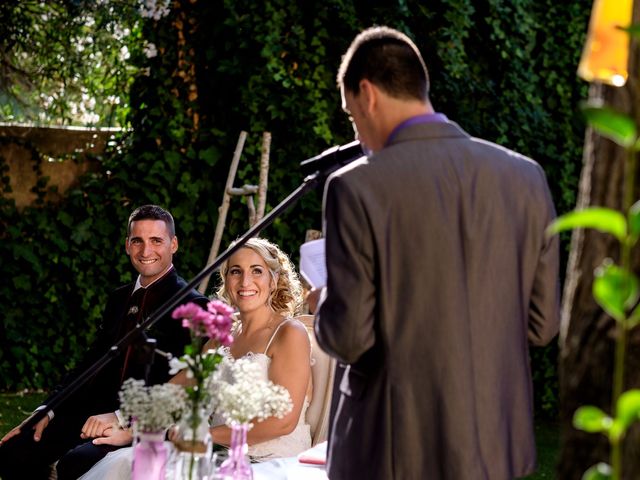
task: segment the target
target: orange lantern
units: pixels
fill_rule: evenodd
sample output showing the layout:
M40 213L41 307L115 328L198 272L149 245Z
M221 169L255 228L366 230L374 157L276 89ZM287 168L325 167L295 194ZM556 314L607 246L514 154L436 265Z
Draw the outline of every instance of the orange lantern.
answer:
M595 0L593 6L588 33L578 70L578 76L589 82L600 82L616 86L624 85L628 76L629 34L617 27L629 27L632 19L633 0Z

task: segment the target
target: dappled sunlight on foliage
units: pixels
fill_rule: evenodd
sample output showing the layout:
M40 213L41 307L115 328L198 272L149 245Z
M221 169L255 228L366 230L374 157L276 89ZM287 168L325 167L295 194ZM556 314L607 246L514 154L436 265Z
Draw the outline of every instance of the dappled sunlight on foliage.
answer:
M72 2L60 0L46 1L23 0L1 2L0 7L0 36L3 40L0 49L0 121L52 125L125 126L128 109L128 90L138 69L133 62L145 53L145 44L140 41L141 14L137 0L123 0L117 2L82 0Z

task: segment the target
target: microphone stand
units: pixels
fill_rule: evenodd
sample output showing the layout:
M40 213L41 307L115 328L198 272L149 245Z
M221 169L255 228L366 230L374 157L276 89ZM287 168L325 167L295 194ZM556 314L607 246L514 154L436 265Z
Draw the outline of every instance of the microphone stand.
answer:
M216 258L213 263L207 266L186 285L123 337L106 352L101 358L79 375L68 385L51 398L45 407L36 411L28 417L19 427L23 430L33 426L50 411L58 407L67 398L101 370L121 353L126 350L128 346L161 318L175 309L191 290L198 286L204 278L208 276L251 238L268 226L289 207L308 191L324 183L325 178L334 171L361 156L361 152L350 158L336 158L336 163L313 173L306 177L301 185L290 194L261 220L252 227L231 246Z

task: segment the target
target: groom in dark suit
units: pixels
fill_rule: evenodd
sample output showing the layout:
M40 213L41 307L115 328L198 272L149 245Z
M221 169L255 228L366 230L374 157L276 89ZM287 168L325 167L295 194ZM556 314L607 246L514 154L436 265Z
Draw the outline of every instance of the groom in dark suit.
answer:
M324 206L328 282L322 293L315 330L321 347L348 365L339 387L328 452L328 473L331 480L380 479L506 480L533 472L536 463L532 414L532 388L528 345L544 345L556 335L559 323L558 238L545 236L545 228L556 216L544 172L536 162L514 152L471 136L431 107L427 69L415 44L403 33L384 27L373 27L357 36L344 56L338 76L345 112L351 117L361 142L372 154L337 171L326 182Z
M76 479L110 451L118 447L107 445L93 445L90 440L97 437L108 437L118 429L114 426L124 421L117 414L119 389L123 380L130 377L141 378L147 377L150 384L164 383L170 378L167 358L156 355L150 369L140 354L140 349L130 345L127 351L112 361L93 378L65 400L55 412L50 412L30 431L15 428L0 441L0 476L3 480L20 479L48 479L51 464L60 459L57 467L59 480ZM66 377L49 398L69 384L74 378L106 353L108 349L133 328L137 323L145 318L186 285L185 281L179 277L171 261L178 247L174 221L170 213L158 206L146 205L135 210L129 218L125 248L133 266L139 274L137 280L114 291L109 297L95 342L77 369ZM190 340L189 331L168 314L157 321L147 333L148 337L156 339L158 349L179 357ZM183 302L194 301L205 307L207 298L192 290Z

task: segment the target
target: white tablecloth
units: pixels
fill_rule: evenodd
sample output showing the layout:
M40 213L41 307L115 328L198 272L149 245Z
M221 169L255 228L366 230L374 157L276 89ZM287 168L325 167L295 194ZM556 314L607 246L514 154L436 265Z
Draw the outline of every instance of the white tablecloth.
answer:
M328 480L325 468L325 465L315 465L319 461L323 461L326 459L327 447L327 442L325 441L309 449L295 457L276 459L266 462L253 464L254 480ZM304 460L312 463L300 463L299 458Z
M254 476L254 480L327 480L328 478L324 466L311 465L300 463L296 457L278 459L252 465Z

